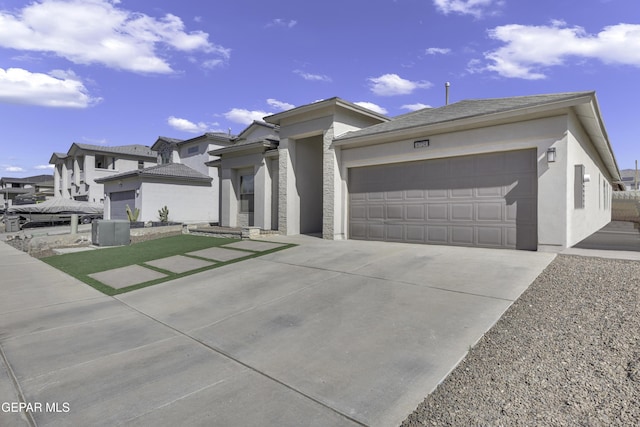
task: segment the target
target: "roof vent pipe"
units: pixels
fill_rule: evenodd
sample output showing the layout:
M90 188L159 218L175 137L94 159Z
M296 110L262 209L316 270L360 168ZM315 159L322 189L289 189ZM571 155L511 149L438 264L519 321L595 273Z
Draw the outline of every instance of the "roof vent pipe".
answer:
M446 82L445 85L445 95L446 93L445 105L448 105L449 103L449 94L450 82Z

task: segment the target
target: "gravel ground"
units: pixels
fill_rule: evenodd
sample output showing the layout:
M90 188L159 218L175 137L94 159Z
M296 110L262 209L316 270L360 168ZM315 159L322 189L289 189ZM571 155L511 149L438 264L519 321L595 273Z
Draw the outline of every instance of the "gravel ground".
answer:
M470 351L465 359L404 422L401 426L501 426L520 425L581 426L640 425L640 262L559 255L511 307L499 321Z

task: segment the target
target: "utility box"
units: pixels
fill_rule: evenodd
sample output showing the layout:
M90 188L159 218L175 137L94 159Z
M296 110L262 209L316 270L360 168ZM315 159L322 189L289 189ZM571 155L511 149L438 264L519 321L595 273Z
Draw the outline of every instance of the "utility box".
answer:
M18 216L8 216L6 217L5 218L5 232L16 232L20 231L19 218Z
M99 246L117 246L128 245L130 242L130 224L128 220L94 220L92 223L92 244Z

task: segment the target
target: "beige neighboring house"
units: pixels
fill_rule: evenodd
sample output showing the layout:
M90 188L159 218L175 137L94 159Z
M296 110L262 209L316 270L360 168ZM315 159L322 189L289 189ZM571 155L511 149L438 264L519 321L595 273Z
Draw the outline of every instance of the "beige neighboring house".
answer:
M141 145L104 146L87 144L73 143L67 153L54 153L50 159L49 163L54 165L54 196L63 198L100 203L104 203L105 195L103 185L98 180L106 177L155 165L157 160L157 153L147 146Z
M53 196L53 175L37 175L29 177L21 178L4 177L0 178L0 208L9 208L17 196L36 195L46 198Z
M572 246L611 221L612 189L620 186L621 178L594 91L493 99L466 100L438 108L420 110L391 119L339 98L332 98L265 117L265 121L279 129L279 138L262 137L235 141L234 145L209 152L221 159L215 163L221 174L221 226L249 225L290 235L316 233L327 239L353 239L536 250L557 250Z
M208 152L230 145L235 136L223 133L206 133L191 139L183 140L165 137L159 137L151 148L156 154L157 166L124 172L101 178L96 181L104 186L104 191L107 196L105 200L105 219L127 219L126 206L139 210L138 221L159 221L158 210L167 205L170 221L189 223L198 222L219 223L219 174L216 167L206 166L217 159Z

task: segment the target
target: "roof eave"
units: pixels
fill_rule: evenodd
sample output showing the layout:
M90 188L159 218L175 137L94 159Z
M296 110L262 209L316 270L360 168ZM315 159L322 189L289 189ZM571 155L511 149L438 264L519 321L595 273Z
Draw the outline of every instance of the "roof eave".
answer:
M347 135L337 138L333 144L337 147L356 146L366 144L373 144L387 142L402 137L409 137L420 134L429 133L434 134L468 129L500 122L510 122L523 116L540 117L550 117L560 110L570 108L592 100L592 95L583 96L561 101L485 114L481 114L434 123L413 126L385 131L374 134L351 136Z
M389 117L386 116L344 100L338 97L334 97L328 99L305 105L264 117L264 121L276 125L280 125L281 121L288 118L329 107L339 107L353 111L381 121L390 121Z

